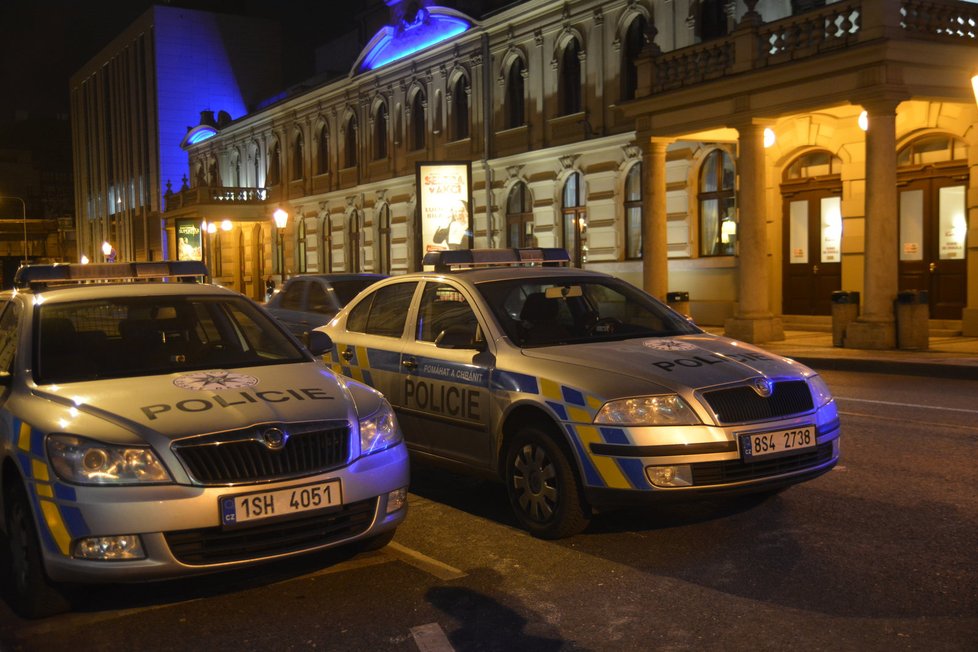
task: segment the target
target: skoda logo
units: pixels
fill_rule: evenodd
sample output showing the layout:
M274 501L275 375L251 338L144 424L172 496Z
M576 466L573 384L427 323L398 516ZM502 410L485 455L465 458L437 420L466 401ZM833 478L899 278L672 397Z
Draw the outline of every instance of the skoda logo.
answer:
M260 438L267 448L274 451L282 450L285 446L288 439L288 434L284 431L278 428L269 428L261 433Z
M752 381L752 387L757 394L763 398L767 398L771 396L773 392L773 383L770 379L764 378L757 378Z

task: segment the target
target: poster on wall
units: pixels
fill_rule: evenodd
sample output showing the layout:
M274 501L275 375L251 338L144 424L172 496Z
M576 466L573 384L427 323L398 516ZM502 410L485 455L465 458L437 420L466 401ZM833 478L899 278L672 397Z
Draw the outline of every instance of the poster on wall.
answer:
M202 233L201 224L197 222L189 220L177 220L176 225L177 251L177 260L183 261L187 260L202 261Z
M416 170L416 186L418 190L418 221L420 228L421 255L434 251L471 248L472 224L470 193L471 183L471 163L464 161L452 162L418 162Z

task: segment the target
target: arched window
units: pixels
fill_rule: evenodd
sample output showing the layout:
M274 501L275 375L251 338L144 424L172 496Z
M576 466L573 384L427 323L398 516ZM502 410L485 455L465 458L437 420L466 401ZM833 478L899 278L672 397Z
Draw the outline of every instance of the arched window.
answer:
M715 149L707 155L700 171L698 200L700 215L700 255L707 256L734 255L736 239L735 202L735 169L732 157L725 150Z
M577 39L571 38L565 45L561 53L559 75L559 115L570 115L582 111L581 94L581 74L580 47Z
M267 182L269 186L279 185L281 178L281 144L276 140L271 147L269 158L269 166L267 174Z
M317 145L317 174L325 174L329 172L329 158L328 135L328 128L324 123L318 132Z
M535 238L533 234L533 223L532 200L528 186L522 181L515 184L510 192L507 203L507 212L506 216L507 228L506 242L508 247L528 247L535 246Z
M569 253L572 265L576 267L582 266L586 258L583 237L586 230L586 211L584 197L583 179L581 173L575 171L567 179L564 186L562 205L562 230L561 239L562 245Z
M388 152L388 113L386 104L380 102L376 107L374 116L373 143L373 160L381 160L387 158Z
M344 135L345 137L345 147L344 152L345 156L344 165L346 168L355 167L358 163L357 121L355 115L351 115L346 122Z
M390 274L391 270L391 229L390 210L389 205L385 204L381 206L378 215L378 236L377 261L374 272L385 274Z
M348 241L347 254L347 271L352 272L362 272L362 237L363 236L362 215L358 210L353 210L349 215Z
M636 63L646 42L647 19L642 15L637 15L630 23L625 33L621 51L622 55L621 66L621 100L635 99L638 81Z
M253 148L253 153L252 162L254 178L253 179L254 187L257 188L263 187L263 183L261 180L260 169L261 171L261 158L260 149L256 144Z
M297 259L296 264L298 269L298 273L307 273L307 232L305 218L298 215L297 224Z
M298 133L295 137L293 151L292 180L298 180L304 178L304 140L302 134Z
M625 259L641 259L643 250L642 229L643 200L641 186L642 165L640 162L633 165L629 170L625 181L624 194L625 229Z
M422 91L419 89L412 98L410 106L411 130L410 150L419 150L424 148L426 144L426 122L425 97Z
M333 271L332 241L332 223L331 216L327 213L323 218L321 227L322 239L322 253L320 257L320 272L329 273Z
M517 57L511 62L507 75L505 97L506 104L505 111L507 128L515 128L525 124L525 92L524 65L522 59Z
M453 140L461 140L469 138L469 124L470 120L469 111L469 87L466 78L460 75L456 80L452 88L452 94L451 98L452 108L451 122L452 128L451 136Z
M824 150L819 150L804 154L791 163L784 173L784 180L788 181L826 176L827 175L838 175L841 171L842 162L840 158Z

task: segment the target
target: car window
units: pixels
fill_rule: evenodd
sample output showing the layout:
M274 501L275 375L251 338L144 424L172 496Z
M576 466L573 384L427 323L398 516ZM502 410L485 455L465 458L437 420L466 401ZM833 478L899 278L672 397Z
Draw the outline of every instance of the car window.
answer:
M309 284L307 299L307 309L312 312L329 315L336 312L337 307L330 295L322 284L313 282Z
M18 341L18 323L20 310L19 305L14 302L5 302L0 320L0 372L11 372Z
M384 286L373 292L352 309L347 321L347 330L389 337L401 337L412 297L417 284L416 282L405 282Z
M290 310L303 310L303 295L308 284L307 282L299 280L293 280L283 289L281 297L278 302L279 308Z
M464 332L468 334L471 342L476 342L478 333L478 322L474 312L462 294L453 286L442 283L427 283L423 292L418 315L416 336L419 341L436 342L440 335L448 331Z
M538 346L629 338L670 336L700 332L698 328L645 293L618 279L602 278L535 277L483 283L477 286L510 339L521 346Z
M38 384L136 376L201 369L238 367L306 361L308 356L290 340L265 313L242 297L134 297L42 304L36 310L34 324L34 374Z
M331 285L340 307L344 306L357 296L360 292L368 287L379 279L375 277L367 277L367 278L348 280L332 281Z

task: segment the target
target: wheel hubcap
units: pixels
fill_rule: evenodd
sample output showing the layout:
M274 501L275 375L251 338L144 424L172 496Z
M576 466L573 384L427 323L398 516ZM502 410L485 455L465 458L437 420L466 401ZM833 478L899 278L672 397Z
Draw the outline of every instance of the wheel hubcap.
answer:
M517 453L514 460L513 484L519 508L531 520L542 523L551 519L557 507L559 495L557 490L556 475L552 462L542 447L528 444Z

